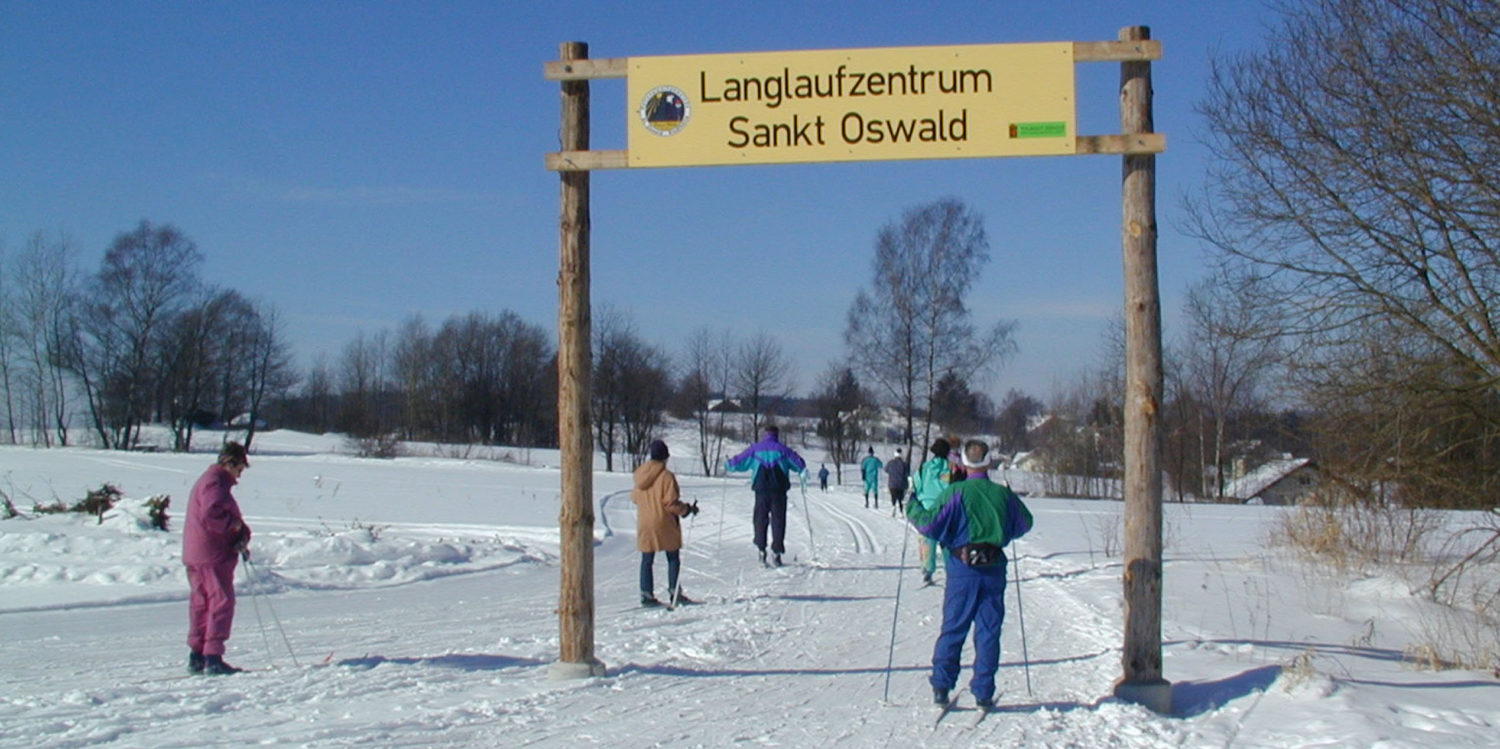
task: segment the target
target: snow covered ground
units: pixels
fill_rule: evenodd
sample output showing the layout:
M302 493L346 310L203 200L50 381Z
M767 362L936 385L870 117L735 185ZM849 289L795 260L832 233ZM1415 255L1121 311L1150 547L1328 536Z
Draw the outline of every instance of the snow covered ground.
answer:
M1396 577L1331 578L1265 543L1279 511L1265 506L1167 506L1163 670L1174 685L1175 715L1158 715L1110 696L1121 669L1120 504L1029 497L1037 528L1020 544L1003 643L1000 714L957 711L937 725L926 678L943 589L918 587L915 541L886 508L867 510L854 486L793 494L788 533L790 566L768 571L754 561L747 482L693 477L686 445L672 444L685 495L704 509L685 526L684 590L705 603L672 611L637 608L634 514L626 472L596 474L596 653L609 669L603 678L557 682L546 677L558 653L558 476L545 453L510 456L536 465L438 456L365 461L338 455L339 439L272 431L261 435L236 495L255 532L253 571L242 568L239 609L227 659L254 672L219 678L185 676L186 582L179 563L180 522L189 487L213 456L0 448L0 489L23 511L58 498L70 504L106 481L122 489L126 499L103 520L63 514L0 521L0 745L35 747L283 744L301 746L657 746L1456 747L1500 745L1500 683L1484 672L1419 670L1402 658L1405 648L1422 640L1425 614ZM144 500L162 492L173 498L171 533L148 530Z

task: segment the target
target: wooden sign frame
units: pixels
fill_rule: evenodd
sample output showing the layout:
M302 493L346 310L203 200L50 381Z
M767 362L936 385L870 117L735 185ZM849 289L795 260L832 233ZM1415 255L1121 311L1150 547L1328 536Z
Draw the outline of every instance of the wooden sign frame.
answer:
M1155 208L1155 155L1165 151L1165 135L1154 132L1150 62L1161 59L1161 43L1151 39L1147 26L1121 28L1118 41L1073 42L1074 62L1120 62L1121 134L1074 136L1076 155L1122 155L1122 258L1124 267L1126 340L1124 593L1126 604L1121 678L1115 685L1115 695L1168 715L1171 711L1171 685L1162 676L1161 637L1162 533L1161 437L1157 418L1164 393ZM590 252L589 172L630 167L627 150L589 150L589 80L627 78L630 58L589 59L585 42L561 43L560 60L544 63L544 78L561 83L560 151L545 155L545 168L559 173L561 188L558 348L559 440L561 451L561 576L559 606L560 656L550 669L554 679L605 675L607 671L594 655L593 503L592 498L593 448L590 411Z

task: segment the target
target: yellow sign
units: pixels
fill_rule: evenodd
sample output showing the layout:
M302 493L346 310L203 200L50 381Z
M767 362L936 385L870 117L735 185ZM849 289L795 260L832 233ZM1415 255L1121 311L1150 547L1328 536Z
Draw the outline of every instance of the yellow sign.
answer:
M629 167L651 167L1074 154L1076 130L1073 43L1038 43L647 57L631 57L628 64Z

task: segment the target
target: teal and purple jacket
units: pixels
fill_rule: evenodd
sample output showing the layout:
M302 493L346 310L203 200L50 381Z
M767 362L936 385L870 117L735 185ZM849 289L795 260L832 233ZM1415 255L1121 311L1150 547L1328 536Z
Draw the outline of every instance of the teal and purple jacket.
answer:
M789 488L789 483L778 486L773 485L785 480L787 475L794 472L805 475L805 461L800 455L780 442L775 436L767 431L760 442L751 445L744 451L726 462L726 470L730 472L754 471L751 482L754 489L774 489L784 492ZM775 476L774 468L781 468L780 476Z
M908 503L906 510L908 518L920 533L951 549L972 544L989 544L1002 547L1030 530L1034 521L1031 513L1009 487L992 482L985 472L971 473L966 480L950 484L939 496L934 506L930 508L919 501Z

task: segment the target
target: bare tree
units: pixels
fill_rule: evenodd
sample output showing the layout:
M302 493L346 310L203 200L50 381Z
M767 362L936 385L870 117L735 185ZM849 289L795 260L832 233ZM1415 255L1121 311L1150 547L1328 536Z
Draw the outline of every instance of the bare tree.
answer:
M439 360L432 350L433 337L421 315L413 315L404 320L396 334L392 352L395 381L402 395L402 426L406 439L437 437L440 432L437 423L440 411L437 406L442 390L438 381Z
M173 316L164 331L161 352L158 396L161 402L160 414L168 423L174 438L173 449L180 452L190 451L193 431L200 422L223 421L229 417L220 406L225 389L234 381L234 360L236 356L236 328L242 316L253 312L248 302L236 291L207 288L199 302Z
M606 470L613 470L615 452L622 452L630 459L632 469L638 465L651 434L658 425L671 393L668 359L663 352L640 339L631 320L618 309L606 306L594 323L594 358L592 382L592 404L597 444L605 454Z
M259 428L264 407L268 397L276 398L295 386L296 377L289 345L286 340L279 312L274 306L263 304L256 307L257 324L248 343L244 359L245 389L244 413L246 433L242 443L246 448L250 447Z
M722 399L728 397L733 366L734 347L732 335L728 330L717 334L705 327L697 329L690 335L683 354L683 366L684 371L678 395L689 404L688 408L697 428L699 453L705 476L714 476L723 462L724 444L726 436L726 411L722 408L715 408L715 398Z
M383 408L385 396L389 389L388 370L388 335L385 331L369 337L362 331L344 347L340 362L339 380L340 408L339 427L353 438L360 440L380 439L386 436L391 427Z
M308 412L307 415L313 431L318 434L324 434L335 429L335 407L336 399L335 378L326 353L319 351L313 362L302 390Z
M765 331L760 331L741 344L736 353L731 385L736 395L741 398L741 405L751 413L751 441L757 439L770 405L783 399L790 394L793 386L790 376L791 366L779 342Z
M834 461L837 481L842 484L842 465L855 463L859 456L859 444L864 435L864 424L871 399L860 386L851 367L832 362L820 378L818 391L814 397L818 415L817 434L824 439L830 458Z
M626 452L633 470L646 459L649 444L662 422L662 416L672 395L669 357L660 348L638 341L634 353L624 373L626 392L631 393L622 410Z
M1283 311L1280 324L1298 343L1295 372L1319 386L1307 395L1348 418L1325 424L1324 438L1348 448L1349 423L1407 423L1417 403L1445 417L1423 449L1430 471L1402 473L1404 484L1418 495L1443 496L1470 506L1490 506L1494 492L1483 482L1454 487L1450 477L1483 473L1473 461L1491 459L1500 440L1500 411L1493 406L1500 383L1500 261L1500 100L1494 95L1500 75L1500 4L1468 0L1312 0L1282 7L1285 17L1272 48L1216 64L1201 109L1210 128L1209 145L1217 159L1205 194L1192 204L1196 230L1230 261L1252 264ZM1349 480L1370 481L1369 473Z
M996 433L999 438L997 446L1003 452L1013 454L1029 450L1033 448L1030 433L1034 423L1041 417L1045 409L1040 401L1016 389L1012 389L1007 392L996 420Z
M905 417L903 438L909 449L918 439L913 425L918 414L929 408L939 380L953 373L973 384L984 379L1016 350L1012 321L1001 321L982 331L976 328L966 300L974 282L991 255L982 217L956 198L945 198L907 210L900 221L882 227L877 237L871 286L859 291L848 313L844 338L856 371L877 385ZM919 441L930 442L931 417L924 422Z
M71 261L72 247L66 237L52 237L38 231L28 242L26 249L14 261L16 329L21 338L23 381L30 403L29 412L36 430L33 440L45 446L69 444L70 403L64 366L71 341L76 340L76 303L78 299L77 282Z
M17 421L19 405L17 401L20 378L17 344L21 339L13 282L7 272L0 275L0 391L3 391L6 416L6 430L9 444L17 444L19 440ZM6 269L8 265L3 244L0 244L0 269Z
M1184 302L1186 326L1178 357L1181 368L1181 395L1198 404L1197 415L1206 424L1197 431L1202 441L1200 463L1205 484L1200 487L1200 496L1221 498L1230 474L1230 442L1248 435L1229 433L1236 417L1262 408L1261 389L1269 374L1280 365L1280 328L1276 311L1262 303L1261 279L1251 276L1231 276L1220 273L1191 287Z
M134 231L118 235L106 253L83 305L85 312L79 338L68 361L86 392L96 431L104 447L123 449L136 445L141 424L152 417L160 371L156 365L162 333L169 322L191 299L199 282L197 270L203 259L195 244L172 225L156 226L143 220Z

